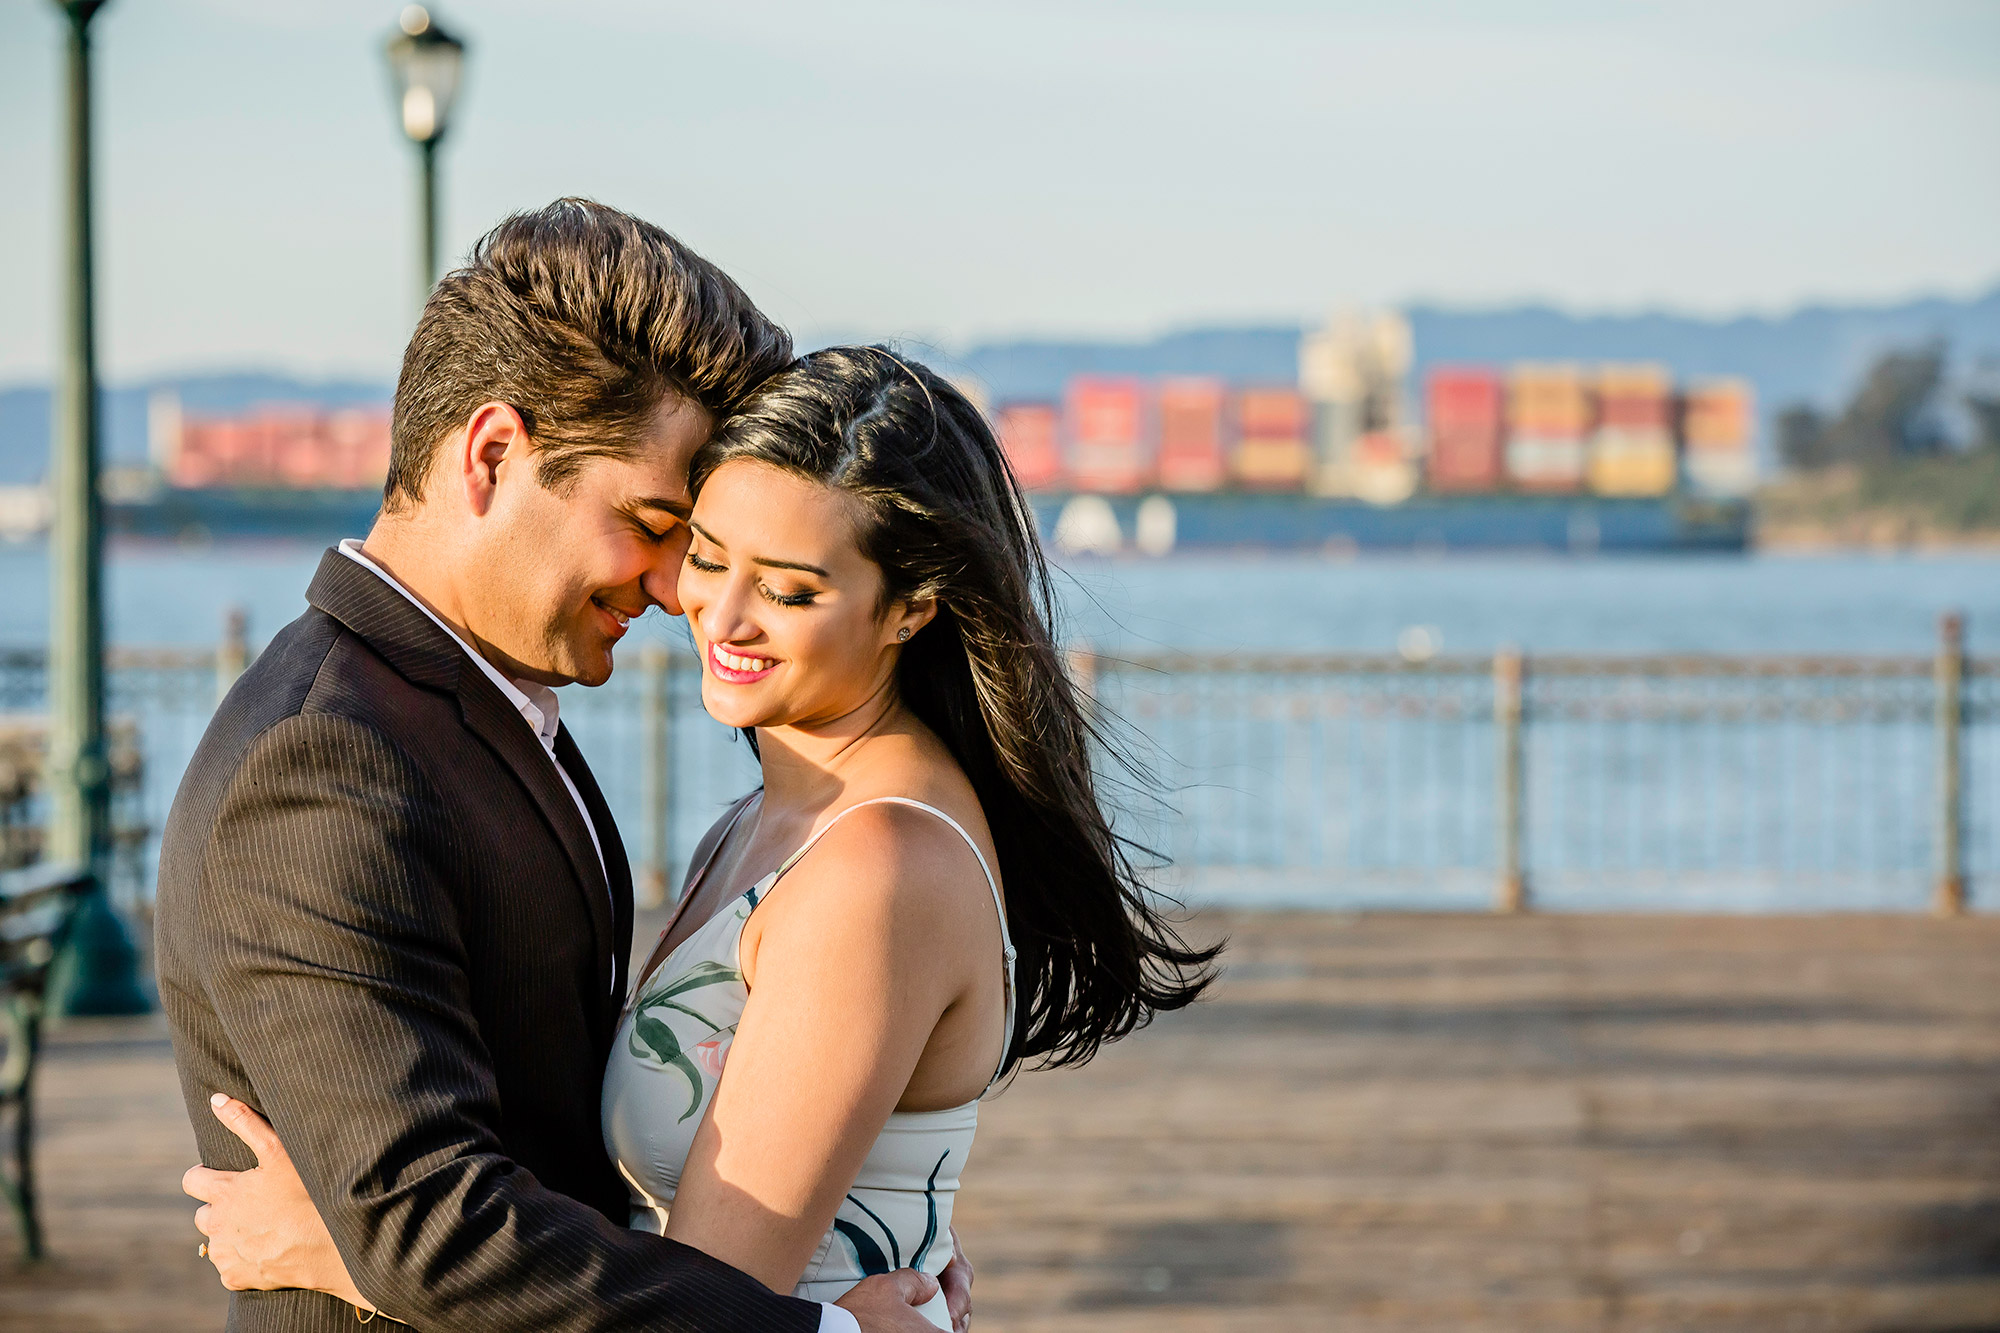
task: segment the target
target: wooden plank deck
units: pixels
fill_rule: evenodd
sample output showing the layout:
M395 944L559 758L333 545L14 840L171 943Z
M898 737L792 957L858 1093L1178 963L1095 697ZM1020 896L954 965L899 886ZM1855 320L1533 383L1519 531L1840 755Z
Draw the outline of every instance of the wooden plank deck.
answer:
M1233 936L1229 974L1213 1001L1112 1049L1084 1071L1027 1076L988 1108L958 1217L980 1271L978 1328L1096 1333L1279 1330L1852 1330L1857 1333L2000 1329L2000 919L1240 915L1200 923ZM40 1101L52 1261L34 1271L0 1259L0 1331L219 1329L221 1307L176 1182L192 1151L162 1027L151 1021L71 1024L52 1039Z

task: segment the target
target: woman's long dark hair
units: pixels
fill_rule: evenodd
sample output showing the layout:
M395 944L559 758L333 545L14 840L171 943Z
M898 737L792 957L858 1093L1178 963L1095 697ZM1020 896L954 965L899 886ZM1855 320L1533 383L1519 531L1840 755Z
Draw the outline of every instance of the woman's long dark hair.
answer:
M720 465L741 459L764 463L841 490L863 510L861 549L884 572L886 600L936 598L935 618L902 649L897 682L902 701L946 743L979 797L997 849L1017 958L1020 1002L1009 1062L1038 1058L1044 1067L1081 1063L1162 1011L1185 1007L1209 985L1220 946L1193 948L1177 934L1135 872L1132 844L1113 831L1098 799L1091 752L1116 753L1068 675L1051 633L1054 593L1030 509L983 414L947 380L883 347L840 347L809 354L756 390L691 461L691 482L696 493Z

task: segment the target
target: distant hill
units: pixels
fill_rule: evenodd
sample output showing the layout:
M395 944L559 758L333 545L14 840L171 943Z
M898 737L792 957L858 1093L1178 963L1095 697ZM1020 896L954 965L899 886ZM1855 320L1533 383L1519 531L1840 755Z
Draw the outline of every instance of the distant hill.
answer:
M1587 317L1536 306L1480 312L1423 306L1409 308L1416 354L1416 381L1431 365L1458 362L1504 364L1518 360L1649 360L1667 363L1679 378L1721 374L1746 376L1756 384L1764 415L1801 400L1832 408L1844 400L1872 360L1887 348L1942 337L1951 349L1950 378L1961 379L1983 358L2000 358L2000 288L1970 301L1928 299L1877 307L1809 307L1781 317L1711 320L1663 314ZM985 383L995 401L1056 398L1069 375L1081 371L1145 375L1206 374L1241 380L1291 381L1296 375L1297 324L1175 333L1149 341L1122 343L1027 341L979 344L956 357L957 366Z
M1983 359L2000 359L2000 288L1971 300L1924 299L1878 306L1807 307L1783 316L1713 320L1674 315L1578 316L1542 306L1476 311L1420 306L1410 308L1419 378L1431 364L1462 362L1502 364L1522 359L1657 360L1681 376L1740 374L1756 383L1764 415L1802 399L1832 409L1844 399L1872 359L1888 348L1941 337L1950 345L1950 379L1961 380ZM973 344L945 360L984 382L994 400L1054 398L1072 373L1211 374L1233 380L1290 382L1296 374L1297 324L1198 329L1132 342L1025 340ZM385 402L392 386L366 381L306 381L278 375L243 372L179 378L116 388L106 393L106 452L112 463L139 462L146 456L146 400L157 387L175 387L191 411L230 411L269 401L313 402L330 406ZM0 484L16 484L41 477L49 444L48 393L42 386L0 390Z

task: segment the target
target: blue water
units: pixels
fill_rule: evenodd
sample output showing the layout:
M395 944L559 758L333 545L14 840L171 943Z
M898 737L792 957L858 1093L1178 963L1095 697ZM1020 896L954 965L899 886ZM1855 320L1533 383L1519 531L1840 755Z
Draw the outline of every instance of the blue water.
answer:
M1319 650L1390 651L1411 627L1428 627L1432 647L1447 653L1483 653L1508 643L1530 652L1924 653L1935 643L1937 616L1954 608L1967 614L1972 645L2000 641L2000 558L1907 555L1695 557L1368 557L1336 561L1320 555L1214 555L1074 561L1062 574L1066 639L1086 639L1102 651L1137 652L1163 648L1228 651ZM253 641L266 638L303 609L303 593L320 556L319 547L224 543L196 550L138 543L113 547L107 571L107 630L117 645L212 644L232 604L249 611ZM48 564L40 546L0 546L0 645L33 645L46 637ZM641 624L643 637L669 637L674 631L656 612Z
M1929 654L1943 611L1966 613L1972 649L2000 641L2000 557L1364 557L1204 555L1076 561L1061 571L1065 638L1120 656L1157 650L1390 652L1414 636L1444 654L1482 654L1508 643L1532 653ZM1526 841L1530 881L1548 906L1732 909L1921 908L1933 861L1935 742L1928 710L1906 708L1885 722L1865 713L1813 724L1760 716L1692 725L1566 723L1556 709L1537 713L1526 739ZM1356 678L1342 686L1256 675L1178 680L1115 672L1099 679L1100 695L1144 734L1140 756L1170 792L1164 807L1135 806L1130 826L1170 857L1190 899L1242 903L1479 908L1492 894L1496 772L1490 698L1483 676L1435 688L1464 695L1459 713L1404 716L1382 682ZM135 543L114 547L106 576L110 640L120 645L212 645L231 606L247 609L255 644L299 614L319 548L233 542L199 549ZM692 675L676 676L670 813L661 862L676 868L723 802L755 782L748 751L702 715ZM648 844L637 673L626 668L603 690L565 692L564 715L591 760L635 852ZM212 678L199 669L173 690L140 677L114 679L111 709L140 720L148 760L141 818L156 830L212 706ZM1984 725L1967 737L1967 853L1978 904L2000 879L2000 729ZM38 644L47 632L47 562L40 548L0 546L0 647ZM637 642L680 640L682 627L655 612L634 627Z

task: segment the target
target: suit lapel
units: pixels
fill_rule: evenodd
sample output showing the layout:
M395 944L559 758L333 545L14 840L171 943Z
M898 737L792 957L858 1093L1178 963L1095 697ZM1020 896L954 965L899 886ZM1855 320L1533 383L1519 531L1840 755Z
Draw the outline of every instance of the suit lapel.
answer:
M371 571L334 549L326 552L306 594L309 603L328 614L366 641L400 674L415 684L449 692L457 689L462 668L473 668L463 652L424 612ZM464 673L477 675L476 668Z
M597 821L605 844L605 867L601 869L590 833L548 755L522 715L455 642L417 606L369 570L333 549L326 553L308 591L308 601L362 637L411 683L456 694L466 725L485 742L530 795L570 863L595 935L600 996L610 991L616 972L612 962L617 928L605 872L612 864L608 815ZM627 949L616 950L621 968ZM629 903L629 871L625 899Z
M610 891L583 817L563 784L553 761L520 713L486 676L475 668L462 673L458 697L466 724L488 744L525 786L567 854L596 935L599 964L599 995L607 994L613 984L613 943L615 932Z
M612 992L621 1002L626 989L633 928L633 886L629 861L610 808L566 725L559 726L555 742L555 755L576 786L598 836L609 883L612 914L612 957L616 968Z

